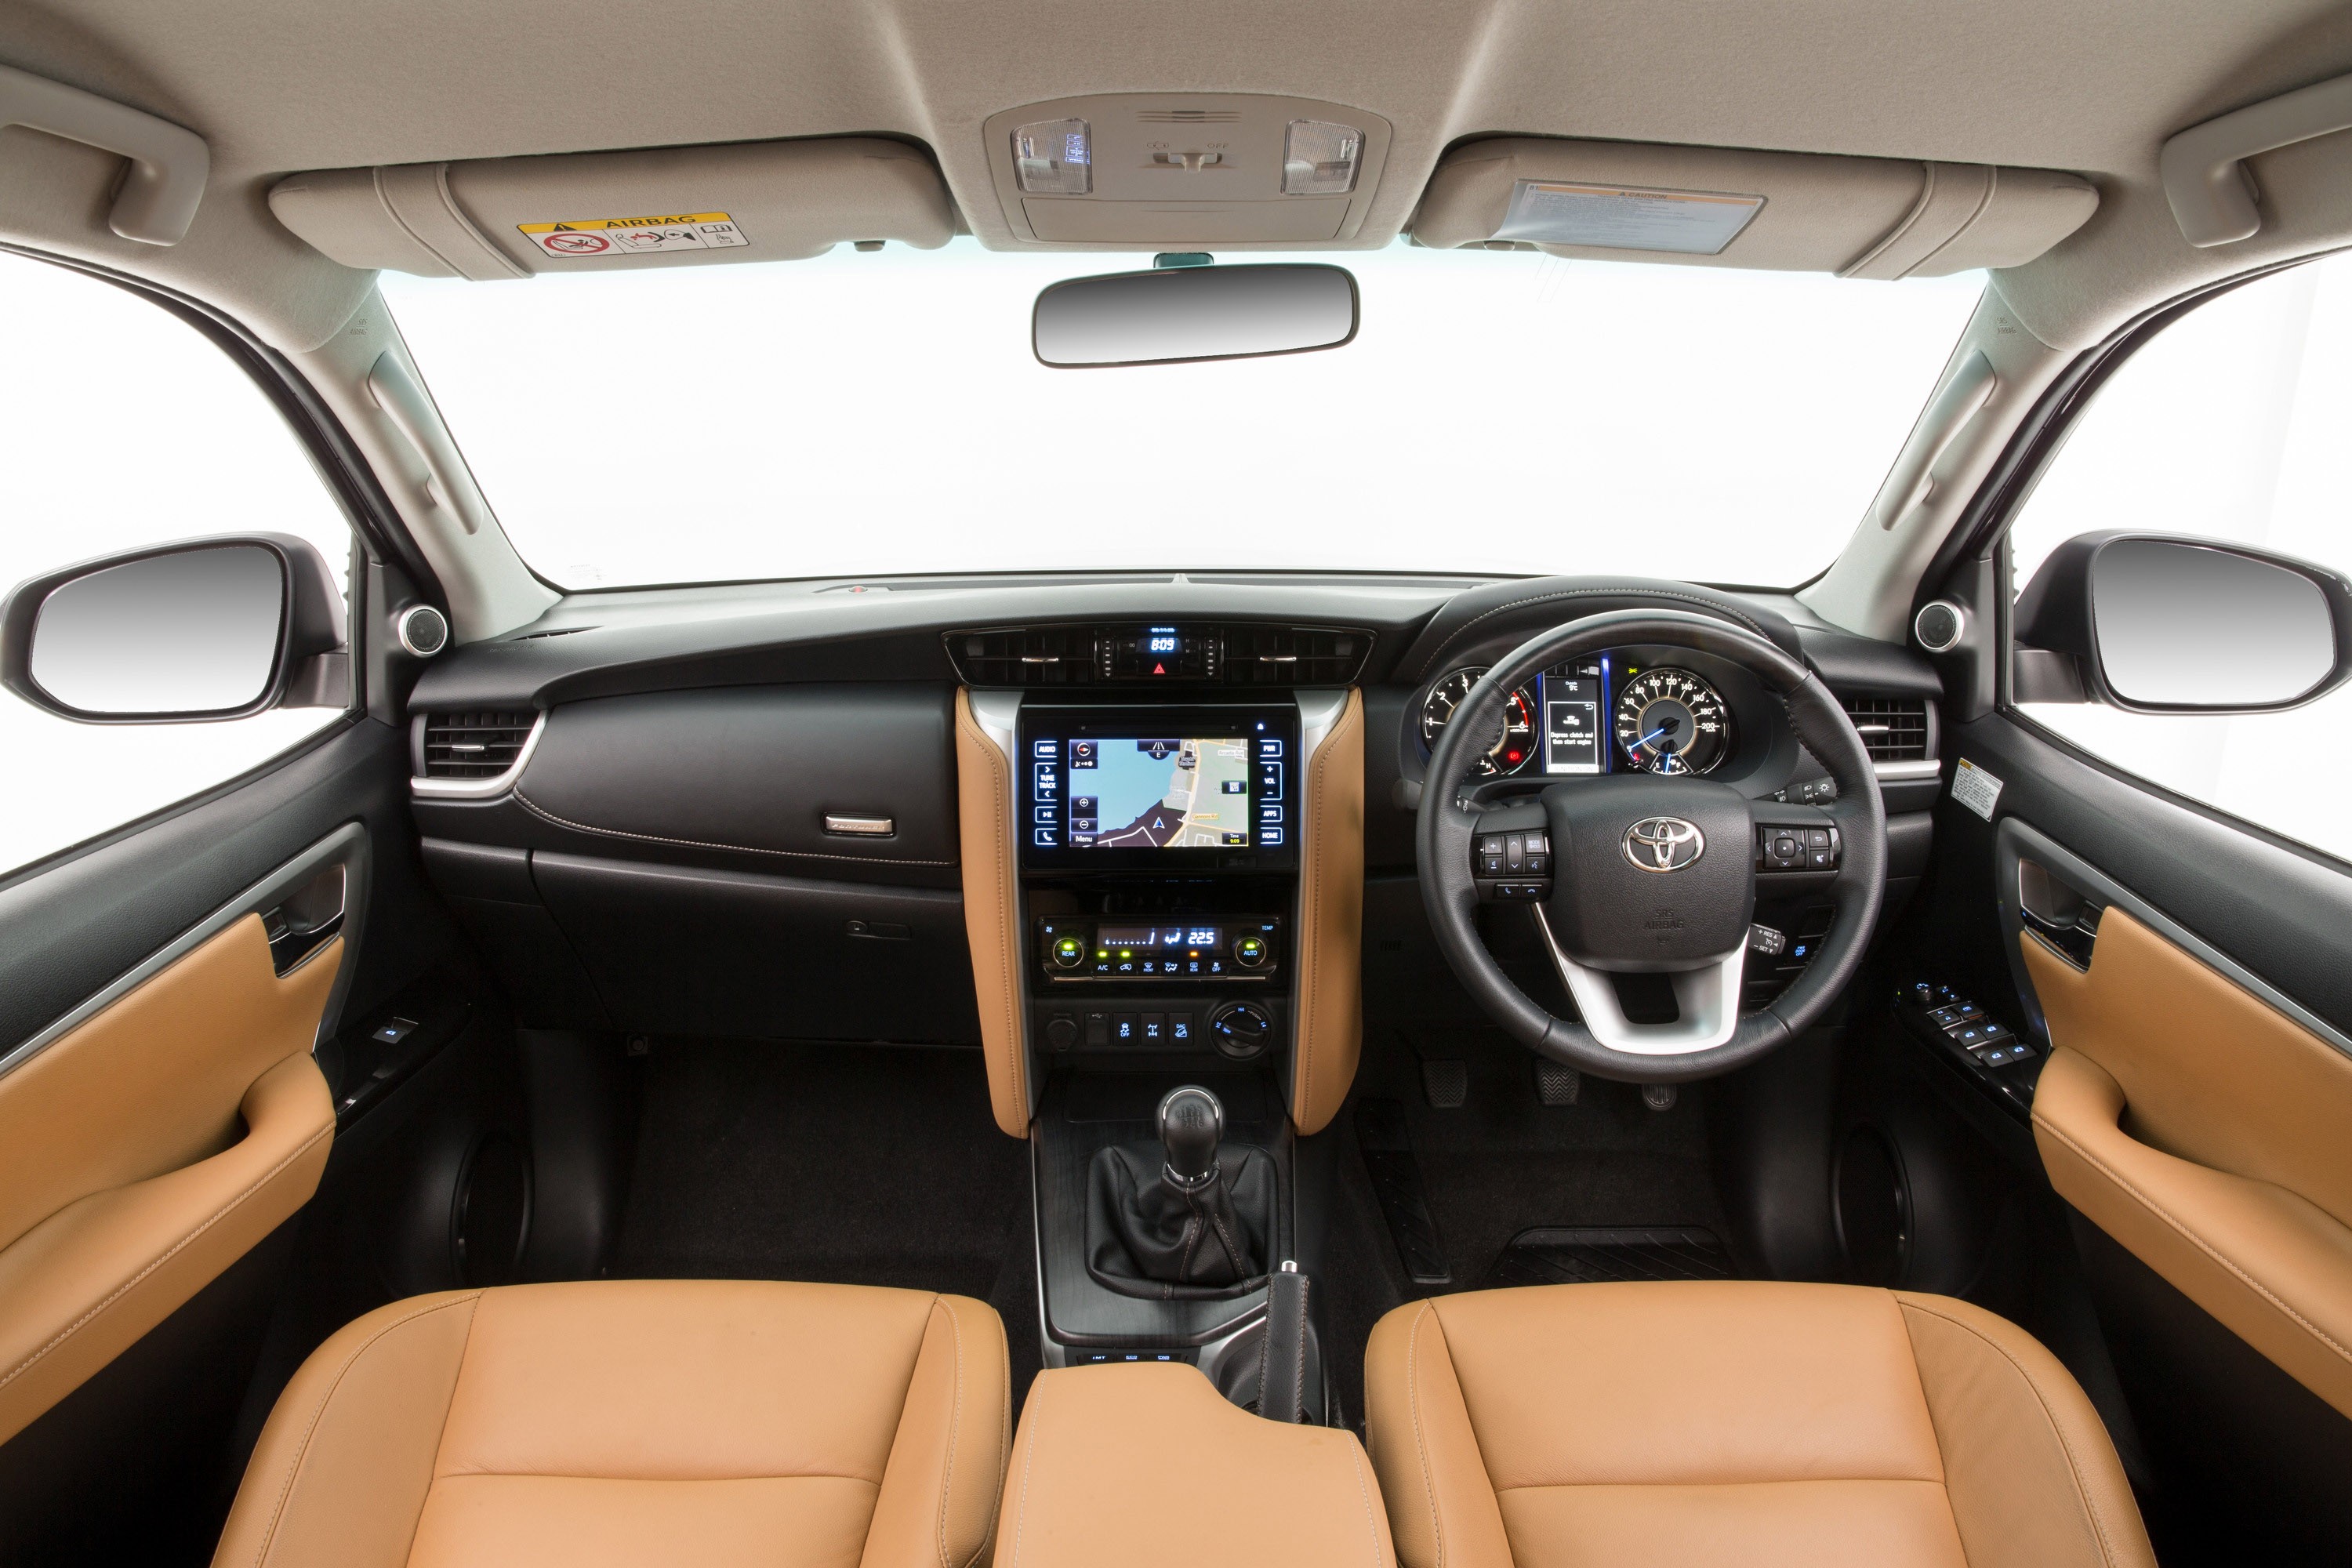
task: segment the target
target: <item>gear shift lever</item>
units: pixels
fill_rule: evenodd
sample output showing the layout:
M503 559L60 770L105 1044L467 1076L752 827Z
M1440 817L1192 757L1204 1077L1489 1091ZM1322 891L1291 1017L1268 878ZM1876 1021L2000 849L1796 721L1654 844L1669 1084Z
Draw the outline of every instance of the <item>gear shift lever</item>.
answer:
M1160 1104L1155 1121L1166 1153L1162 1179L1181 1193L1195 1193L1215 1182L1219 1172L1218 1150L1224 1125L1223 1108L1214 1094L1201 1086L1183 1086L1168 1092Z

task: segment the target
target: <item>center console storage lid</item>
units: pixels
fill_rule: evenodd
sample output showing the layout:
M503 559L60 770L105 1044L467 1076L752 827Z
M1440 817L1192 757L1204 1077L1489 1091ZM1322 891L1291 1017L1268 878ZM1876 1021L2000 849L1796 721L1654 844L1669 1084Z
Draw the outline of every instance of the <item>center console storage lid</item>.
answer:
M289 175L269 191L268 203L278 222L329 257L349 267L483 280L667 265L806 258L844 242L897 240L923 248L938 248L958 231L960 222L942 179L927 151L880 138L835 138L533 156L320 171Z
M1522 137L1473 142L1449 151L1431 177L1410 230L1423 246L1527 245L1560 257L1809 271L1884 279L2022 265L2051 248L2086 222L2099 203L2095 187L2072 174L2045 170L1723 148Z
M1175 1562L1197 1557L1234 1568L1393 1568L1395 1559L1383 1508L1365 1452L1350 1431L1265 1420L1228 1402L1199 1370L1182 1363L1134 1363L1045 1370L1032 1384L1022 1415L996 1538L999 1568L1093 1568L1108 1561Z

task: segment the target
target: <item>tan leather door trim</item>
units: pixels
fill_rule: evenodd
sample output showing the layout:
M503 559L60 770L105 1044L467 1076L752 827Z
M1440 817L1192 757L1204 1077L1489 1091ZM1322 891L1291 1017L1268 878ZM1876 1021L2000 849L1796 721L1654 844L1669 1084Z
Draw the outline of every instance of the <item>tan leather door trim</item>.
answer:
M2352 1058L2115 906L2104 913L2088 971L2078 970L2030 933L2021 935L2024 962L2056 1047L2037 1088L2032 1116L2036 1140L2055 1190L2186 1295L2341 1412L2352 1416Z
M1361 929L1364 889L1364 721L1360 691L1350 689L1339 719L1309 758L1304 807L1304 863L1299 895L1296 1019L1291 1100L1292 1118L1299 1132L1313 1135L1329 1123L1346 1099L1359 1064L1361 1040Z
M332 940L283 977L275 973L260 917L246 915L0 1079L0 1442L20 1430L195 1293L308 1200L323 1169L334 1126L331 1094L310 1053L343 955L341 939Z
M1018 1139L1028 1137L1030 1100L1018 909L1018 877L1012 822L1013 785L1010 761L972 714L969 692L960 688L955 699L956 746L963 908L992 1110L1001 1131Z

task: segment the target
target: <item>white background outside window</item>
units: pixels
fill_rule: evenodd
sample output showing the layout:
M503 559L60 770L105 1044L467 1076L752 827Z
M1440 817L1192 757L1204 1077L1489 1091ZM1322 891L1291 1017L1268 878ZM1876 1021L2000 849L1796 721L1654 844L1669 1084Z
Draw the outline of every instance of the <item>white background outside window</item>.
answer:
M2212 300L2175 322L2130 358L2097 395L2030 500L2011 534L2016 584L2021 592L2050 551L2071 536L2114 527L2189 534L2264 548L2342 570L2352 556L2352 253L2273 274ZM2336 856L2352 860L2352 812L2346 808L2347 776L2352 776L2352 688L2291 713L2239 717L2137 716L2097 705L2026 705L2028 715L2117 767Z
M351 549L350 527L281 416L245 374L210 342L149 301L110 284L50 264L0 253L0 451L8 482L5 520L0 520L0 593L26 578L90 557L177 539L231 532L278 531L309 540L344 584ZM0 874L173 804L254 768L341 716L331 709L284 710L219 723L93 726L57 719L0 691Z

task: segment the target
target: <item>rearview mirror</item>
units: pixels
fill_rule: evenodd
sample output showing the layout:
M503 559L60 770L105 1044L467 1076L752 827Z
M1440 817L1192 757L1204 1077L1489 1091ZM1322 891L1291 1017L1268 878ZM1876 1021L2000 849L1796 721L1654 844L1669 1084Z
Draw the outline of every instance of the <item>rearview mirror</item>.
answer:
M1059 368L1150 364L1286 354L1339 347L1355 336L1360 310L1356 281L1346 269L1330 265L1282 263L1226 266L1192 265L1074 279L1050 286L1038 295L1033 315L1033 348L1041 363Z
M2070 539L2048 558L2017 602L2013 692L2019 701L2098 702L2136 712L2253 712L2289 710L2314 700L2352 678L2352 586L2326 568L2218 542L2107 531Z
M180 542L85 563L22 583L0 603L0 686L39 709L81 723L222 721L280 706L342 706L348 694L341 596L326 563L308 542L291 536L268 534Z

